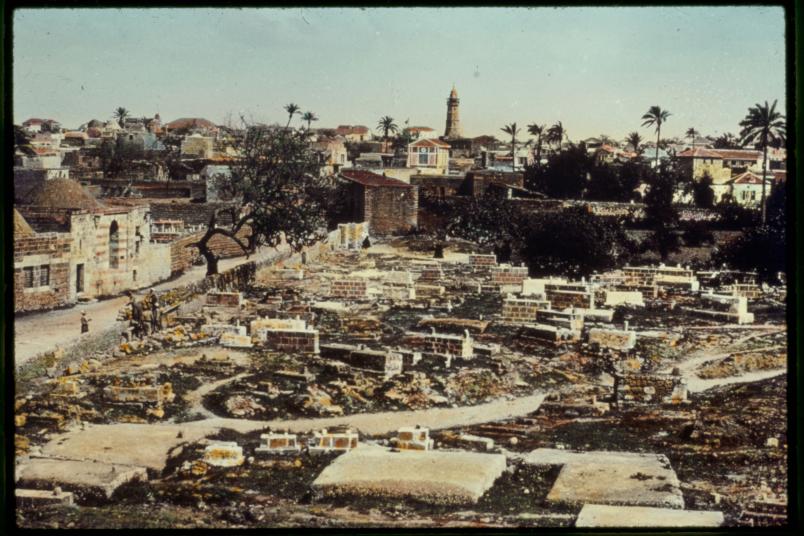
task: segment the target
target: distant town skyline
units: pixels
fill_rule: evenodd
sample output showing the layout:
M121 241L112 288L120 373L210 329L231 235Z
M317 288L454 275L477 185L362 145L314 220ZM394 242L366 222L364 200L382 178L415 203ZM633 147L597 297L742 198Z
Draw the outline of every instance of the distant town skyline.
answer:
M781 110L785 105L785 61L784 10L776 6L598 8L553 8L227 9L22 9L14 12L13 120L18 124L31 117L54 118L70 129L94 119L108 120L120 105L137 117L159 114L164 122L183 117L204 117L220 124L243 115L253 121L284 124L287 118L282 106L293 101L321 118L313 127L363 124L375 131L380 116L391 115L399 126L428 126L443 134L446 117L446 100L454 83L460 99L461 125L465 136L493 135L503 140L502 125L517 121L525 138L528 123L551 124L561 120L572 141L603 134L620 139L636 130L649 142L655 135L653 128L641 127L641 116L654 104L673 113L662 130L663 137L681 137L690 126L709 136L737 132L749 106L778 98Z

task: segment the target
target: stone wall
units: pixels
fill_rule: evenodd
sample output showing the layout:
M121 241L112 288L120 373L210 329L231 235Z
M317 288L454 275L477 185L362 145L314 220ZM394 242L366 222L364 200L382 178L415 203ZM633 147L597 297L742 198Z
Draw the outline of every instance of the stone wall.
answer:
M70 254L72 239L68 234L56 233L48 233L25 237L15 237L14 244L14 308L15 312L49 309L73 303L70 297ZM40 267L44 265L49 266L49 285L43 286L36 285L32 288L25 288L25 268L32 268L35 282L40 280Z
M555 310L562 310L568 307L585 308L594 308L593 294L590 292L585 292L558 290L554 290L546 289L545 294Z
M381 235L407 231L418 226L418 187L395 187L373 186L364 188L364 200L363 204L364 212L364 220L368 221L373 233Z
M296 352L314 354L319 354L319 334L318 330L311 329L297 330L269 330L267 329L260 332L264 334L264 339L267 346L277 351Z

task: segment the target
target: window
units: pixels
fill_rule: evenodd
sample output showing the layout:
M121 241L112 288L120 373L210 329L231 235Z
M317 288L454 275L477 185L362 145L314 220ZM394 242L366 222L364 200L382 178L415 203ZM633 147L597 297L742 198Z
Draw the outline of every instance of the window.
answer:
M419 156L419 165L428 165L429 161L429 158L427 153L420 153Z
M751 200L755 200L756 198L756 191L751 191Z
M34 284L33 282L34 280L33 267L23 267L24 279L24 288L33 288Z
M117 222L113 221L110 227L109 234L109 268L119 268L119 227Z
M39 272L39 286L49 286L50 282L50 265L41 265Z

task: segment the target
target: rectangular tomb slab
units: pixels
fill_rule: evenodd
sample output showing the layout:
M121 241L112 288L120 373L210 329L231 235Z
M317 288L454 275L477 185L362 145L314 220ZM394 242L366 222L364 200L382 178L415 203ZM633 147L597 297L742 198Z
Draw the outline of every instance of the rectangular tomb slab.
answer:
M34 458L29 461L17 467L16 471L20 481L31 482L46 482L54 485L101 489L109 498L119 486L133 480L147 480L147 473L146 468L127 465L110 464L91 461L85 461L39 458Z
M15 492L16 501L18 505L23 506L71 505L74 503L74 494L71 492L56 490L22 489L17 488Z
M322 472L312 485L326 495L359 495L398 498L408 497L433 503L446 504L474 503L489 489L506 468L505 455L468 452L421 451L414 454L407 452L396 452L380 447L365 445L339 457Z
M585 503L634 506L650 506L682 509L684 504L679 481L666 456L659 454L599 451L577 452L554 449L538 449L522 457L525 462L536 465L564 465L547 497L547 502L558 503L581 504Z
M642 528L667 527L717 527L722 525L724 518L722 512L714 511L693 511L651 507L619 506L591 504L586 504L582 509L575 523L575 527L582 528L607 527L638 527Z

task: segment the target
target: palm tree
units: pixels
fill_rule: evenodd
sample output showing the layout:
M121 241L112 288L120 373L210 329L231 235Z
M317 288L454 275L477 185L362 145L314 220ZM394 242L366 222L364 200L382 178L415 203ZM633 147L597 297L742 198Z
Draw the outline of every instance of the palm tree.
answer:
M641 144L643 140L641 136L635 131L630 133L626 138L626 142L632 146L634 151L638 156L642 151Z
M308 111L301 115L302 119L302 120L306 121L308 126L307 129L310 130L311 122L316 121L318 121L319 118L313 112L309 111Z
M545 133L545 125L541 125L534 123L529 125L528 126L528 133L536 137L536 151L535 156L537 165L540 165L541 159L542 138Z
M117 119L120 126L123 127L125 119L130 115L129 111L123 107L118 107L114 113L114 117Z
M516 122L514 122L501 128L502 131L512 136L512 147L511 151L512 159L512 171L515 171L516 157L516 137L520 130L517 126Z
M607 135L606 134L602 134L598 137L602 145L616 146L617 145L616 141Z
M289 117L288 121L286 125L286 129L288 127L294 115L300 112L300 107L294 103L290 103L284 107L285 111L288 113Z
M739 148L739 144L736 136L731 133L725 133L715 139L713 144L714 148L719 149L734 149Z
M561 144L563 140L566 136L566 132L561 121L557 121L554 125L550 127L547 133L547 141L550 143L554 143L558 145L559 153L561 149Z
M692 142L692 150L694 153L695 145L695 138L701 134L691 126L686 132L685 135L686 138L690 138Z
M381 117L378 123L377 130L383 132L384 141L386 142L386 147L388 141L389 133L395 133L399 131L398 126L394 123L394 119L389 116Z
M656 166L658 169L659 161L659 147L661 126L668 118L671 114L669 111L661 109L657 104L656 106L651 106L647 113L642 116L643 121L642 125L643 127L648 126L655 125L657 134L656 151Z
M761 220L764 225L766 218L766 181L768 166L768 149L770 145L778 146L786 141L786 124L784 116L775 110L778 101L774 100L773 104L769 106L767 101L762 105L757 103L754 107L750 107L746 116L740 123L741 128L740 137L742 145L752 145L763 150L763 175L761 201Z

